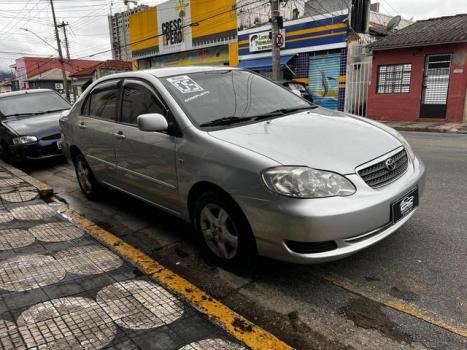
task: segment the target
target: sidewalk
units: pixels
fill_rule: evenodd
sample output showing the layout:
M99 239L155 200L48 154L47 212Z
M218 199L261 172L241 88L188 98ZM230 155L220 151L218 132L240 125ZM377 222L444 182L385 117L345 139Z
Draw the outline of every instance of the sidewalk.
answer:
M431 132L444 133L467 134L467 123L450 123L428 122L401 122L385 121L381 121L394 129L401 131Z
M246 349L248 348L194 307L145 275L134 266L124 260L76 225L66 220L58 211L59 204L47 204L40 198L37 188L24 181L20 172L9 172L0 164L0 349L161 349L165 350L176 349L190 350L207 349Z

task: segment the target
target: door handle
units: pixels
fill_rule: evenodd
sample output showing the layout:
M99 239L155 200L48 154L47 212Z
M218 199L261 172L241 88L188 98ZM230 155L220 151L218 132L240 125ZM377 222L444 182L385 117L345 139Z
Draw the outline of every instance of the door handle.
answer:
M79 128L82 129L86 129L86 126L84 122L82 122L79 124Z
M122 133L124 132L119 131L119 132L113 134L116 139L122 140L126 139L126 136Z

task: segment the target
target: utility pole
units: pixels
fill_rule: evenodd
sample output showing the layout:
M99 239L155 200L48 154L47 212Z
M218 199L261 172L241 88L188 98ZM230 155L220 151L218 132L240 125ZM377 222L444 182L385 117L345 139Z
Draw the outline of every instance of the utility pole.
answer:
M71 64L70 52L69 48L69 44L67 36L67 32L66 27L69 26L69 23L65 23L63 20L62 22L58 27L63 29L65 43L67 62L69 64ZM76 101L76 96L75 91L72 86L73 100L74 101Z
M57 42L59 58L61 65L63 80L63 84L67 99L69 100L70 96L68 88L68 84L65 67L65 63L63 57L60 38L57 24L54 7L53 0L50 0L51 7L54 24L55 34Z
M279 43L277 39L280 34L279 29L279 19L280 15L279 4L280 0L270 0L271 4L271 13L272 17L271 19L272 31L272 35L271 39L272 43L272 76L273 80L278 81L280 78L280 46L276 43Z
M69 45L67 37L66 25L67 27L69 24L70 23L65 23L63 20L62 22L59 26L58 24L58 28L63 28L64 37L65 43L66 52L67 60L70 61L70 56Z

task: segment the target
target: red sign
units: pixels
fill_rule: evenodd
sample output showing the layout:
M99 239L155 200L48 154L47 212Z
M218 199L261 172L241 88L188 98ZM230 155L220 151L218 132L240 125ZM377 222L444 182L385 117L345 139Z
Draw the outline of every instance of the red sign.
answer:
M281 47L284 45L284 38L282 34L280 33L279 33L276 35L275 42L276 47L280 48Z

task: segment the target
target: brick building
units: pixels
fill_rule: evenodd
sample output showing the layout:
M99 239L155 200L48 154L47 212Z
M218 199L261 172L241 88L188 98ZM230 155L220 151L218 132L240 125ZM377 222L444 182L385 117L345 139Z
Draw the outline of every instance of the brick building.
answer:
M458 122L467 121L467 14L419 21L373 44L373 67L370 91L368 99L368 116L374 119L400 121L435 121Z

